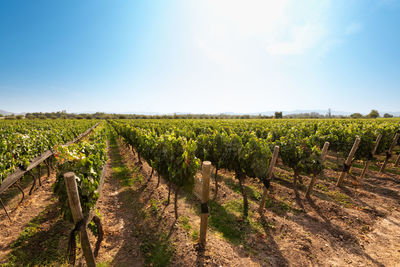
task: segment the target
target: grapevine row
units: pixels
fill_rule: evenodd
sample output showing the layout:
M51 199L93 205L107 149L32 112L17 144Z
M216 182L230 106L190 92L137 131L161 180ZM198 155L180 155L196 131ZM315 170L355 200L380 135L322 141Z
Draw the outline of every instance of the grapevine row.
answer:
M54 148L55 152L56 166L57 172L56 177L56 181L53 185L53 191L58 198L61 205L61 210L66 220L72 221L72 215L69 207L67 194L63 176L67 172L73 172L76 177L80 200L82 207L83 214L87 215L89 211L93 208L96 203L99 196L98 190L103 168L107 160L107 146L108 128L103 124L99 126L86 138L77 143L73 143L67 146L57 146Z
M56 120L52 121L0 121L0 184L8 175L12 173L18 168L25 170L29 165L31 160L40 155L46 150L50 150L56 145L65 143L74 139L80 134L95 124L93 120Z
M379 120L375 122L355 120L285 120L275 121L253 120L249 121L215 120L178 120L172 121L160 120L142 121L111 121L110 123L120 136L138 152L139 156L145 159L160 175L177 188L176 193L183 186L193 186L193 180L198 164L198 158L202 161L209 160L214 164L217 173L219 169L223 168L234 172L243 196L244 208L244 216L248 215L248 202L244 186L246 177L257 178L268 188L270 182L267 178L268 167L273 147L277 145L281 148L279 154L283 164L291 168L294 173L294 187L301 174L310 174L316 176L321 173L324 167L321 158L321 146L326 142L330 143L330 149L344 156L348 154L356 138L361 137L361 143L353 159L372 160L371 150L374 146L376 137L380 133L383 137L377 149L377 154L386 151L390 145L396 132L400 131L400 124L398 120ZM218 191L218 182L216 178L216 195ZM181 171L184 175L178 175Z

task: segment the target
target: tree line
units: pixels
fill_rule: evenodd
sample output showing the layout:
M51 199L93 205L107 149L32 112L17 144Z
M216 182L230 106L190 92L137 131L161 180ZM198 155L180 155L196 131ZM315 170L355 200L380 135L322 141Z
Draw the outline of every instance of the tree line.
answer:
M279 111L276 112L271 116L259 114L257 115L245 115L223 114L180 114L156 115L126 114L115 114L99 112L93 113L85 113L77 114L64 112L66 111L44 113L40 112L31 113L27 113L24 115L5 115L0 114L0 118L7 119L81 119L156 119L270 119L293 118L313 118L317 119L328 118L377 118L381 116L377 110L372 110L369 114L364 115L360 113L354 113L348 116L344 115L332 115L330 111L325 115L316 112L291 114L283 115L283 112ZM386 113L381 117L386 118L393 118L392 114Z

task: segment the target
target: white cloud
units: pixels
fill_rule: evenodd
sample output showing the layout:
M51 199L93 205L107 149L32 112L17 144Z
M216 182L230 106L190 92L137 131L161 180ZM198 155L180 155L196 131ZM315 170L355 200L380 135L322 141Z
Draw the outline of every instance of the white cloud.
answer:
M256 47L272 55L296 55L303 54L324 43L329 36L329 30L328 19L332 1L326 0L306 0L301 2L293 0L249 0L245 1L235 0L207 0L200 3L192 1L192 10L195 15L194 21L197 15L196 41L205 54L214 53L210 57L215 58L215 51L223 47L231 48L234 53L229 56L237 57L238 52L245 52ZM224 53L228 52L224 48Z
M311 23L309 22L300 26L296 25L292 26L289 30L290 31L289 36L286 41L273 40L267 44L266 49L269 54L276 55L295 55L304 54L307 50L312 48L320 43L326 33L326 30L324 26L316 23Z
M324 97L318 89L327 87L321 71L317 66L325 62L332 51L346 43L346 37L344 31L349 23L348 16L341 13L348 7L347 2L341 2L322 0L273 0L205 0L185 2L186 10L182 10L190 19L185 22L191 41L190 46L192 58L188 59L190 67L176 74L177 79L169 85L177 91L189 90L195 93L201 92L208 96L203 102L208 104L212 112L246 110L267 110L277 108L282 109L297 105L298 100L302 98L302 105L314 105L316 99ZM304 99L307 94L314 96ZM188 102L193 110L194 104ZM198 107L199 111L204 107Z
M218 33L234 33L249 36L253 36L273 31L277 25L275 24L284 18L286 9L288 4L288 0L272 1L274 0L249 0L245 1L239 0L206 0L200 2L200 6L195 6L195 10L199 11L202 20L202 24L206 26L211 32Z

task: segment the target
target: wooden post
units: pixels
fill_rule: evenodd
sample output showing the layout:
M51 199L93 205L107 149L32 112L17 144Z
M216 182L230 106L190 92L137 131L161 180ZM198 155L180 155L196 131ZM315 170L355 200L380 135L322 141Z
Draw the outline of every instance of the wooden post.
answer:
M0 202L7 216L11 222L12 222L12 221L6 208L1 198L0 197Z
M41 164L39 163L37 167L38 171L38 174L39 186L42 186L41 179Z
M309 197L312 192L312 191L317 179L317 176L315 175L313 175L312 180L311 180L308 188L306 192L306 197ZM321 152L321 162L323 163L325 159L327 152L328 149L330 144L329 142L325 142L323 148Z
M29 192L29 195L31 195L36 184L36 176L34 174L33 175L31 171L26 172L31 176L32 176L33 180L33 183L31 188Z
M394 166L397 167L399 165L400 161L400 153L397 158Z
M22 194L22 197L20 201L17 206L17 207L21 204L24 199L25 195L23 190L20 185L20 180L18 180L14 185L19 189Z
M209 188L210 180L211 166L211 162L209 161L204 161L202 167L202 193L201 214L200 235L200 245L205 246L207 230L209 210L208 204L209 198Z
M382 134L379 134L376 139L375 145L372 151L371 152L372 156L374 156L379 145L380 141L382 137ZM369 166L370 162L371 161L367 160L364 165L364 167L361 174L359 180L360 178L360 180L364 178Z
M49 159L51 158L47 158L44 162L45 162L47 170L47 176L49 179L50 175L50 170Z
M273 170L277 160L279 152L279 146L275 146L274 149L272 157L270 163L267 175L267 179L271 179L271 178L273 174ZM268 189L264 186L263 194L262 199L260 203L259 209L259 213L262 214L264 207Z
M345 167L347 166L351 166L352 158L353 160L354 154L355 154L361 140L360 138L356 138L352 148L344 164L344 168L337 182L336 186L340 186L343 180L348 172Z
M387 154L386 158L383 164L380 169L379 173L383 173L385 169L390 157L387 155L392 155L390 154L392 153L394 149L397 144L398 139L400 135L399 133L396 133L393 141L387 153Z
M79 197L77 185L75 178L75 174L73 172L69 172L64 174L64 178L70 206L71 211L75 224L84 219L80 202ZM86 230L86 224L82 224L80 228L80 236L81 244L84 256L85 256L86 262L89 267L95 267L96 265L94 256L91 247L89 240L88 234Z
M324 162L326 157L327 152L330 144L329 142L325 142L323 148L321 152L321 158L322 162Z

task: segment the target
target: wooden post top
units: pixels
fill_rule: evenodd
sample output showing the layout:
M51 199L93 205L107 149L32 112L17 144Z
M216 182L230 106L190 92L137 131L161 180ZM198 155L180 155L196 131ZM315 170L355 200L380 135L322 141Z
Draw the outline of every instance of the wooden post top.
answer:
M203 178L204 180L204 178L209 176L211 171L211 162L209 161L204 161L202 165Z
M203 166L211 166L211 162L209 161L203 161Z
M64 174L64 178L75 178L75 174L72 172L68 172Z

